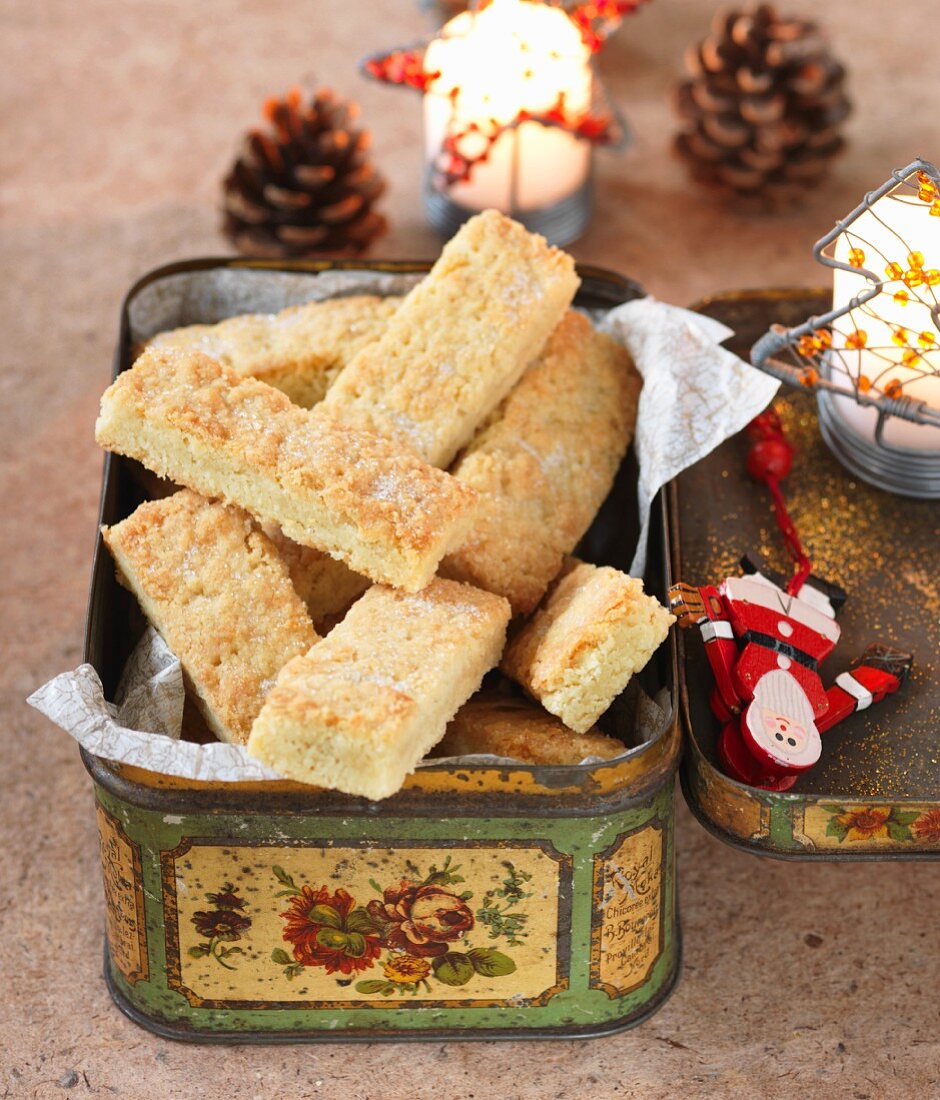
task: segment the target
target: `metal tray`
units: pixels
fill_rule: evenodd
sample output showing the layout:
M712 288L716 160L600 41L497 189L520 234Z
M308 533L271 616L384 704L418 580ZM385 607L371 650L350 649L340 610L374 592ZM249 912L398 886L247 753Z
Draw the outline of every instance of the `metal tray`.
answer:
M592 1036L634 1025L659 1008L676 982L680 960L674 857L674 782L680 748L675 645L670 641L644 671L647 690L669 689L674 718L661 734L610 763L569 767L433 765L413 773L400 793L379 804L286 781L230 784L182 781L84 755L94 782L105 884L108 943L105 972L113 998L132 1019L161 1035L198 1042ZM514 972L478 973L467 984L435 982L411 989L383 981L384 956L350 977L313 966L285 974L296 957L282 935L285 874L309 889L349 890L360 907L377 898L372 888L436 873L443 860L462 864L459 891L472 893L476 919L466 943L450 949L473 954L494 947L512 956ZM176 322L213 321L235 311L278 308L257 291L261 272L308 272L337 267L420 273L428 264L291 264L204 259L160 269L136 284L124 304L115 373L131 365L129 311L140 292L164 280L169 299L181 302ZM99 540L93 573L84 658L97 668L109 697L144 623L135 600L115 582L114 567ZM631 454L581 548L585 557L627 568L636 536L636 466ZM137 463L109 455L105 469L100 521L110 524L129 514L146 494L150 481ZM598 269L582 268L578 306L605 310L642 292L634 283ZM537 884L537 895L520 886L526 934L508 938L475 907L505 908L506 877ZM660 501L652 530L647 584L663 598L670 581L665 509ZM195 317L179 277L208 278L224 270L227 298ZM242 899L235 939L206 939L220 893Z
M871 642L885 640L915 653L914 673L900 693L848 719L823 736L823 758L786 794L767 792L731 780L718 769L715 748L718 725L707 704L712 678L697 632L679 631L681 711L687 739L681 780L687 801L703 825L726 842L756 853L794 859L926 859L940 857L940 588L936 573L940 511L935 504L898 498L854 479L829 452L819 435L815 403L809 395L786 390L774 402L798 451L784 488L790 509L819 575L845 586L849 597L840 616L842 639L823 669L827 683ZM674 575L690 584L711 583L738 572L737 561L747 551L759 552L774 568L789 572L766 492L744 472L747 440L741 435L725 443L694 468L683 473L670 487L669 504ZM790 325L824 310L831 295L823 290L794 289L729 293L706 299L695 308L736 330L728 345L745 359L754 341L775 321Z

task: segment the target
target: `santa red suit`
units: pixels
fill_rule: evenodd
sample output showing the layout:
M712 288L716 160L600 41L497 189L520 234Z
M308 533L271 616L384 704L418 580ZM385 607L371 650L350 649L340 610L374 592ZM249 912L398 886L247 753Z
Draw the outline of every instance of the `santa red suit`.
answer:
M860 664L837 677L835 683L826 691L818 671L819 664L832 652L841 635L833 607L824 589L805 582L796 597L759 573L727 578L718 588L675 585L671 591L671 606L684 626L699 625L715 681L710 707L723 724L718 743L719 758L726 772L739 781L767 789L787 790L821 755L820 734L855 711L873 704L900 687L912 662L910 656L884 647L870 647Z

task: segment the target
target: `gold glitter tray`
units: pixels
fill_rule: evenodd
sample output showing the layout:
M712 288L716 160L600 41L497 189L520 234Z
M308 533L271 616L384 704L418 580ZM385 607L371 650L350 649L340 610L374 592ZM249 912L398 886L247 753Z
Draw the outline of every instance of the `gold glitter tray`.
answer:
M679 631L681 708L687 737L682 781L687 801L699 820L721 839L752 852L798 860L940 858L940 573L938 569L940 510L936 504L896 497L856 480L831 455L819 435L814 398L791 389L774 401L798 453L784 488L789 508L819 576L844 586L849 597L839 617L843 638L822 669L827 684L872 642L883 641L914 653L914 673L899 693L855 715L823 735L823 758L786 794L763 791L731 780L718 769L715 742L719 727L707 704L712 678L697 631ZM713 583L739 572L738 561L748 551L759 553L770 566L788 575L789 567L766 491L745 473L746 438L732 438L670 485L669 505L674 576L694 585ZM704 300L695 308L736 330L728 345L746 359L752 344L775 320L789 326L824 310L831 295L821 290L778 290L729 293Z

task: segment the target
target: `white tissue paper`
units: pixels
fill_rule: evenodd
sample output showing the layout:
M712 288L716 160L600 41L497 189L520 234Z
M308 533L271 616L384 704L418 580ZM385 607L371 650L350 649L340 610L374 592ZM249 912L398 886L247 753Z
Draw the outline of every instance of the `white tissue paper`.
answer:
M598 326L627 346L643 378L634 444L639 464L638 496L641 531L630 571L636 577L645 570L651 503L659 489L737 432L770 403L780 383L759 371L719 344L734 333L723 324L699 314L646 297L625 303L609 312Z
M634 440L640 469L638 491L641 533L630 571L635 576L644 572L651 503L659 489L749 422L771 401L779 384L718 345L733 332L714 320L646 296L594 317L595 324L627 346L644 380ZM255 761L242 746L217 743L197 744L181 740L184 688L180 663L157 632L148 627L128 661L114 704L107 702L96 670L89 663L55 677L26 700L77 740L87 751L105 759L187 779L235 782L278 778L278 774ZM187 272L153 283L138 295L130 309L132 342L142 341L160 330L198 321L211 321L249 310L277 310L298 302L349 293L406 293L418 277L363 272L310 275L220 270L208 272ZM671 721L668 697L652 700L641 693L632 745L641 745L662 734ZM502 757L477 756L460 758L463 763L510 763Z
M151 626L147 628L129 659L117 692L117 704L106 702L100 678L92 665L83 663L73 672L60 674L33 693L27 701L74 737L87 751L102 758L165 774L196 780L243 781L280 778L277 773L250 757L243 746L220 743L198 744L180 740L183 714L184 686L180 663L161 637Z

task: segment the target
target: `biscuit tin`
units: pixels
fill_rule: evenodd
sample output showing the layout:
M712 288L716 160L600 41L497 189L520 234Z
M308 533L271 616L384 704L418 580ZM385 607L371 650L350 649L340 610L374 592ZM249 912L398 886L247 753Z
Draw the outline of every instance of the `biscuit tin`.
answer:
M815 404L810 394L787 392L774 401L798 453L785 486L788 506L820 576L844 587L849 596L839 618L843 634L834 655L826 661L832 679L871 643L883 642L914 654L914 671L902 690L878 706L859 711L823 737L823 757L787 794L761 790L731 780L716 766L715 741L718 727L707 702L712 680L697 632L678 632L680 687L686 742L682 779L686 799L700 821L723 840L749 851L784 858L826 860L940 858L940 668L940 609L935 564L938 529L936 504L899 498L853 478L830 453L820 437ZM741 437L730 439L671 484L669 503L674 574L690 584L711 583L735 573L742 554L758 553L771 568L788 572L768 499L743 470L748 441ZM729 293L700 303L698 308L736 330L732 348L746 359L752 344L776 321L787 325L826 311L832 292L796 289Z
M673 716L660 734L607 764L560 767L437 764L419 769L396 796L378 803L285 781L229 784L184 781L84 756L94 784L106 902L106 978L117 1005L143 1026L172 1038L207 1041L593 1036L633 1025L657 1009L676 981L680 954L674 867L674 782L679 753L679 725ZM181 306L175 324L280 306L268 292L272 281L337 265L191 261L159 270L138 283L125 301L116 369L127 367L132 355L129 312L145 287L181 304L192 297L172 282L215 279L213 316L194 316ZM97 669L109 696L143 624L134 600L116 584L112 566L99 541L94 568L85 656ZM594 560L624 565L633 549L635 467L629 458L582 551ZM109 524L127 515L143 497L145 482L134 462L107 457L100 519ZM640 293L634 283L595 269L584 269L578 305L605 309ZM651 546L647 588L663 598L670 579L664 510L660 508ZM642 674L646 691L667 693L675 716L675 646L671 640ZM420 264L370 264L388 274L428 269Z

